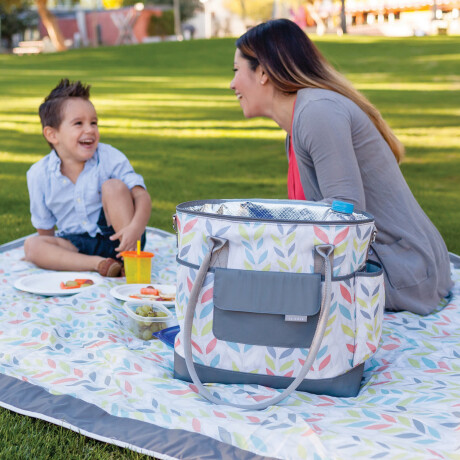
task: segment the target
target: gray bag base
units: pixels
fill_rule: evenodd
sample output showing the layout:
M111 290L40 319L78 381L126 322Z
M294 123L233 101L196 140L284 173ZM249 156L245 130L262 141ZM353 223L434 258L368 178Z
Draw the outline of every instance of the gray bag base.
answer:
M333 378L317 379L304 379L297 389L299 391L322 395L326 395L337 397L353 397L358 395L360 388L364 367L364 362L344 374ZM278 389L287 388L294 379L288 377L264 375L213 368L195 363L196 371L201 381L206 383L245 384L257 384ZM184 359L174 351L174 378L190 382L192 382Z

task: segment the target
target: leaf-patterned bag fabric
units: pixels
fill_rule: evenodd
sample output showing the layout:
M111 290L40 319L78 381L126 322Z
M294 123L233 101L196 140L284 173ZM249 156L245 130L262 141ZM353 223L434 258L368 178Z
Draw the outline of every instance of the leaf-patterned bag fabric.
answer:
M191 329L191 349L194 366L202 382L241 383L255 383L285 389L299 373L310 352L310 343L321 318L326 286L325 260L318 256L318 247L329 247L331 253L327 256L331 275L328 316L323 319L324 329L316 355L307 375L298 389L311 392L339 396L354 396L358 392L364 361L375 353L380 341L385 297L382 268L374 262L367 262L367 253L375 235L374 219L370 214L359 211L348 213L333 212L329 204L284 200L212 200L184 203L178 206L175 218L178 240L176 313L181 329L175 340L175 374L177 378L191 380L185 362L184 341L184 323L193 287L199 276L200 267L211 257L209 265L198 291ZM211 241L220 243L210 252Z

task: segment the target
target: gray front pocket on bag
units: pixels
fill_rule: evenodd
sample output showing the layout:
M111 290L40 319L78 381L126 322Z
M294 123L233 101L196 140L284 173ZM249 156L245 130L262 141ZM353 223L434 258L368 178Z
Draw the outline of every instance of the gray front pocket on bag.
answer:
M215 268L214 291L213 334L220 340L255 345L273 346L291 348L308 348L311 344L318 320L321 301L321 275L278 272L265 272L246 270Z

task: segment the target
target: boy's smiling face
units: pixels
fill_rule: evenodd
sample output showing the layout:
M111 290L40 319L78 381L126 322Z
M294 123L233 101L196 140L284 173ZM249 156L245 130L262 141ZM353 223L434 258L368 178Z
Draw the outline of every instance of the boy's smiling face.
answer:
M70 98L64 104L62 108L62 122L58 128L54 128L49 126L45 126L44 131L44 136L54 147L59 156L63 162L70 162L83 163L92 158L97 148L100 136L97 123L98 123L96 111L94 107L90 101L80 98Z

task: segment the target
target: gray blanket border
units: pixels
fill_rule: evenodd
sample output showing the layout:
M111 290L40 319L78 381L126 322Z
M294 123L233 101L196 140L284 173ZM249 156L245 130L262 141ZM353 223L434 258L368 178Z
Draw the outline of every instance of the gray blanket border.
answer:
M449 252L449 255L450 261L454 266L455 267L453 268L460 269L460 256Z
M165 428L142 421L114 416L95 405L69 395L52 395L44 388L0 373L0 406L15 412L52 423L74 431L88 437L162 459L188 459L192 460L228 458L246 460L268 460L272 457L259 456L253 453L216 440L205 435L180 429Z

